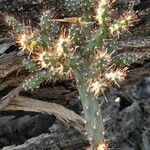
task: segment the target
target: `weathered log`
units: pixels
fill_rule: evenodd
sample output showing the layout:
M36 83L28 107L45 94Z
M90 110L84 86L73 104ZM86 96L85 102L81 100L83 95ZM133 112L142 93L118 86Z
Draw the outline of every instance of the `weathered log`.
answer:
M16 88L9 93L3 97L2 98L1 100L0 98L0 110L4 108L6 106L8 106L6 105L14 99L12 98L14 98L18 95L22 88L22 84Z
M15 111L18 110L34 112L43 113L43 112L46 113L55 115L58 120L62 121L65 125L74 127L76 130L83 134L84 134L84 120L83 118L72 111L68 109L67 109L61 105L53 103L46 102L37 100L35 99L19 96L15 98L9 104L2 109L2 111L6 111L11 110Z
M46 134L41 134L40 136L32 138L32 139L27 140L24 144L17 146L14 145L10 146L8 146L1 149L4 150L32 150L36 148L36 150L40 150L44 148L51 150L60 150L59 146L58 148L57 145L52 141L51 136L52 135Z
M32 139L27 140L24 144L16 146L14 145L5 147L1 150L34 150L32 149L40 150L44 149L53 150L85 150L84 146L87 145L88 145L88 141L80 135L74 130L71 129L71 130L67 128L62 124L58 121L49 129L49 133L45 134L41 134L40 136L32 138Z
M18 52L13 51L13 52L6 54L4 52L4 54L0 56L0 79L5 77L11 73L17 70L22 67L22 62L19 56L18 58L17 55Z

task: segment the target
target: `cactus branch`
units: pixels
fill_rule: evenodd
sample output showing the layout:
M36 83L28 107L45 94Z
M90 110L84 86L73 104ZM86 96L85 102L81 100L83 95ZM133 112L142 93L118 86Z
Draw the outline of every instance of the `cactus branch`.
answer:
M83 50L83 57L90 57L88 56L92 53L94 53L94 49L98 49L97 48L101 49L103 45L104 40L105 40L108 35L109 32L107 27L103 26L104 27L99 28L96 33L96 34L91 41L87 44Z
M103 144L104 142L104 130L103 121L100 108L99 105L99 103L96 98L94 98L88 91L87 93L87 88L86 88L84 80L85 80L82 73L81 74L81 70L75 69L77 70L74 70L76 81L80 97L81 97L81 101L83 106L85 120L86 126L86 130L89 138L90 144L91 142L92 148L93 150L97 150L98 145Z

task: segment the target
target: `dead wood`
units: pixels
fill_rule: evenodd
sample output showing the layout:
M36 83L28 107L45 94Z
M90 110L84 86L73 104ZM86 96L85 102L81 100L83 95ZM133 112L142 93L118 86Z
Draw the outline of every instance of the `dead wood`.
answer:
M21 84L19 83L22 83L22 80L23 82L25 78L26 80L27 74L25 73L23 74L10 75L9 78L7 75L7 79L0 80L0 91L8 87L17 87Z
M0 110L4 108L6 106L7 106L8 103L14 99L12 98L14 98L18 95L22 88L22 84L16 88L9 93L3 97L2 98L1 100L0 98Z
M68 126L68 125L73 127L78 131L83 134L84 132L84 120L83 118L72 111L68 109L67 109L61 105L53 103L46 102L40 101L36 99L29 98L20 96L18 96L12 100L9 104L2 109L2 111L6 111L11 110L13 111L20 110L34 112L42 113L46 113L55 115L57 119L62 121L64 124Z
M9 146L2 148L2 150L28 150L26 149L30 150L35 149L35 148L39 150L43 149L44 148L49 148L51 150L60 150L58 146L57 148L57 146L52 140L51 142L52 138L51 140L51 135L47 134L41 134L40 136L32 138L26 141L24 144L16 146L15 145Z
M0 56L2 54L7 50L13 45L16 43L14 42L7 42L9 41L2 43L0 46ZM0 39L0 43L4 40ZM8 40L8 39L7 38L7 40Z
M5 147L1 150L34 150L32 149L41 150L78 150L85 150L84 146L87 145L88 145L88 143L87 139L86 139L79 134L78 133L78 132L72 129L71 130L64 126L60 121L56 121L56 123L52 125L49 129L49 133L38 135L40 136L34 137L28 140L23 144L16 146L14 145Z
M4 53L4 54L0 56L0 78L4 78L5 77L14 71L17 70L22 67L22 63L21 58L17 56L17 52L13 52L15 51L12 52L7 54Z

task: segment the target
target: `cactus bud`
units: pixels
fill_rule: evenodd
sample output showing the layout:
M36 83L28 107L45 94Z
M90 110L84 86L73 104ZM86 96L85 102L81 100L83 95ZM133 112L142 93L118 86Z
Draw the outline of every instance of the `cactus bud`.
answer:
M106 81L107 79L110 83L113 82L118 85L118 81L119 82L123 81L126 75L126 72L127 68L125 68L121 69L111 70L105 74Z
M133 26L133 23L137 21L137 16L135 12L133 11L127 11L123 13L123 14L118 20L114 21L114 22L109 28L111 34L113 34L117 33L119 35L122 31L127 30L128 27Z

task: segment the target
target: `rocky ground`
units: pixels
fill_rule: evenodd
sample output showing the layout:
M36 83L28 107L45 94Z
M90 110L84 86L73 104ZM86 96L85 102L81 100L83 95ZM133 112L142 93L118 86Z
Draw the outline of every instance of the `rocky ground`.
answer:
M123 35L118 41L118 50L131 51L141 56L141 57L135 64L131 65L128 75L125 82L119 88L115 87L110 89L106 94L108 101L103 103L103 116L107 121L105 126L106 130L105 134L111 149L132 150L150 150L150 19L150 4L149 0L134 0L127 3L118 0L117 8L121 9L128 9L132 8L138 11L140 21L131 31L132 35ZM18 48L15 44L9 33L10 29L4 24L4 14L13 14L17 19L25 21L31 20L33 26L35 26L41 13L41 10L50 9L54 11L54 16L60 16L61 12L67 13L63 5L63 1L57 0L32 0L0 0L0 105L5 101L16 92L20 91L19 98L22 99L24 97L47 102L50 104L53 103L60 104L67 108L76 112L77 114L82 115L82 107L79 99L78 98L78 93L73 81L67 81L58 82L54 85L51 83L44 83L39 89L32 92L26 92L20 89L16 89L28 75L28 73L21 65L21 59L18 53ZM34 149L39 150L85 150L88 144L87 140L78 129L74 129L74 125L78 126L75 121L72 125L62 121L62 117L52 112L48 114L39 112L34 110L29 112L20 110L16 111L8 111L7 108L13 106L13 103L0 111L0 147L4 150L30 150ZM100 101L105 98L100 97Z

